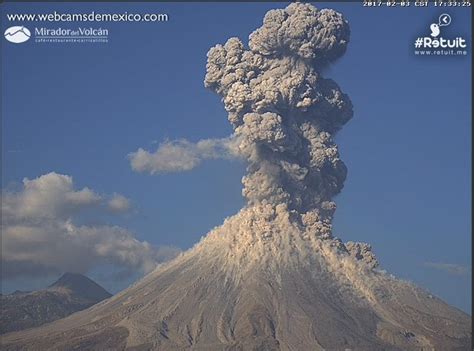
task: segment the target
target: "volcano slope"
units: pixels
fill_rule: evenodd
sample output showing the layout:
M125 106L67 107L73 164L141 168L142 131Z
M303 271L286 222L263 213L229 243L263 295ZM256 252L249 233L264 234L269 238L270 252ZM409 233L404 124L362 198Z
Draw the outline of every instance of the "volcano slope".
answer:
M205 86L221 95L235 133L229 138L228 151L248 161L248 173L242 180L247 204L241 211L210 232L193 248L161 266L134 285L104 302L43 327L5 335L2 339L2 350L348 350L469 350L471 341L470 317L410 283L399 280L377 268L377 261L368 244L341 241L333 236L331 224L335 209L334 197L341 191L347 171L333 138L336 133L352 116L352 104L336 83L321 76L324 67L342 55L349 41L349 26L340 13L330 10L319 10L308 4L294 3L285 9L268 11L262 26L250 35L248 50L238 38L230 38L225 45L217 45L209 51Z
M354 243L344 244L332 238L322 240L314 236L314 232L297 225L285 205L259 205L244 209L214 230L196 246L172 261L158 268L135 285L106 301L46 326L19 333L8 334L3 339L2 349L9 350L297 350L468 350L470 346L470 318L426 292L408 283L396 279L374 268L376 261L366 245Z

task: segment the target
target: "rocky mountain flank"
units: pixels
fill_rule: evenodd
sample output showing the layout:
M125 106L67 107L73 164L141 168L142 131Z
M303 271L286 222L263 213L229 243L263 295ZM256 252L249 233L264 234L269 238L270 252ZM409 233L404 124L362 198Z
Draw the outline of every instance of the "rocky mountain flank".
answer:
M99 302L113 296L96 283L84 275L71 273L65 273L53 284L47 288L42 290L30 292L24 292L18 291L11 294L0 296L0 329L1 333L21 330L38 326L67 316L73 313L87 308Z

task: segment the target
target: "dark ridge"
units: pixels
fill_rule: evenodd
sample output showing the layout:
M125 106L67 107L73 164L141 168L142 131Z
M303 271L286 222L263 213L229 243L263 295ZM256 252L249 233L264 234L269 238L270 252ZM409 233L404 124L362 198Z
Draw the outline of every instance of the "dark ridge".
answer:
M109 298L112 295L96 283L84 275L72 273L65 273L54 283L47 288L42 290L27 292L17 290L11 294L1 296L0 303L0 334L34 327L66 317L75 312L83 310L105 299Z
M71 291L71 293L79 297L90 300L103 300L113 295L111 294L99 285L89 278L81 274L75 273L71 273L67 272L62 275L56 282L50 285L48 289L61 288L65 288Z

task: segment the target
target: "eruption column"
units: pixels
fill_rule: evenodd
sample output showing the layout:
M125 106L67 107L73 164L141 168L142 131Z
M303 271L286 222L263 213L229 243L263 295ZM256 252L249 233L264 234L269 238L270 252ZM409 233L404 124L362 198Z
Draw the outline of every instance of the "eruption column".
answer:
M317 235L323 237L331 237L331 222L336 207L332 199L342 188L348 171L339 156L337 145L333 141L334 134L352 117L352 103L333 80L322 78L321 70L344 53L349 40L349 27L342 15L332 10L319 10L309 4L293 3L285 9L272 10L266 14L263 25L250 35L248 51L237 37L229 39L225 45L217 45L208 52L207 72L204 85L221 96L238 142L238 153L248 160L248 174L243 177L243 194L248 200L249 206L261 204L284 205L297 216L303 225L314 229Z

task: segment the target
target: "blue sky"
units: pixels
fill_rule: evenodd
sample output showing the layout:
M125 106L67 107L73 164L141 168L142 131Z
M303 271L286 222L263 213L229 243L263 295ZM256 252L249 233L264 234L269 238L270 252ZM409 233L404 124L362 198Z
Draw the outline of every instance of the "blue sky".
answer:
M32 41L17 45L2 41L2 179L4 188L16 188L24 177L32 179L52 171L72 176L77 189L88 187L101 194L121 193L131 200L133 211L127 215L115 217L105 215L93 221L117 224L130 230L138 238L154 244L189 248L211 229L243 206L240 181L245 165L235 161L207 161L191 172L151 175L136 173L130 167L127 155L141 147L152 150L166 139L186 138L192 141L227 136L232 131L220 98L203 87L207 50L235 35L243 40L259 26L266 11L272 8L284 7L286 3L150 3L130 4L70 3L2 4L2 31L12 24L5 21L5 13L88 12L132 12L168 13L170 20L164 23L105 23L91 25L109 29L109 44L39 44ZM319 8L330 7L342 12L351 25L351 42L346 54L323 74L335 80L353 101L355 115L337 137L341 155L349 170L344 190L337 198L335 234L344 240L371 242L383 268L399 277L413 281L465 311L471 310L471 63L470 9L408 8L366 8L358 3L316 3ZM429 35L429 26L444 11L452 16L452 24L444 29L447 37L462 36L468 40L468 57L417 57L412 53L415 37ZM2 282L4 290L29 289L49 284L54 276ZM97 268L90 275L114 292L130 283L130 278L118 281L107 278L108 268ZM53 23L46 26L69 28L79 24ZM461 269L455 272L444 264L458 265Z

